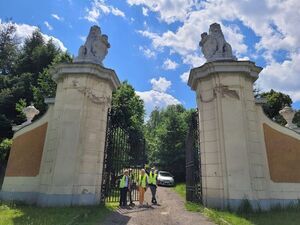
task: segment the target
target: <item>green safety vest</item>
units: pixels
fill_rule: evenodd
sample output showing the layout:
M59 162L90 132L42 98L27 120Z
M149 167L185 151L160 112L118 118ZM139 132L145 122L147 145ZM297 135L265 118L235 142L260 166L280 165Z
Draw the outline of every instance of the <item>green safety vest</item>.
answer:
M147 176L145 175L142 177L140 174L139 176L139 186L144 187L142 188L146 188L146 184Z
M157 181L156 182L157 176L157 175L155 172L153 175L151 171L149 175L149 181L148 179L149 184L151 184L156 185Z
M122 178L120 181L120 185L119 186L120 188L124 188L126 184L126 177L124 174Z

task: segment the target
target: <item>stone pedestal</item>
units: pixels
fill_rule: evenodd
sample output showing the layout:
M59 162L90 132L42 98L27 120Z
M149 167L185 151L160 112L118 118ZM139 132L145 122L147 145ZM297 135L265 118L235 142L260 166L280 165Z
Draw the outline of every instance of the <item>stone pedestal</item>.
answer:
M63 64L56 67L52 72L54 80L57 82L57 90L53 112L53 117L49 122L40 171L40 190L37 199L37 203L42 206L61 205L92 205L100 203L100 197L105 139L106 134L107 116L107 112L111 103L112 91L117 88L120 83L114 71L100 66L101 65L86 63L74 63L72 64Z
M258 166L251 163L262 164L265 162L260 162L260 144L258 140L257 127L258 126L255 113L255 104L253 92L253 84L262 68L255 66L255 64L249 61L218 61L204 64L203 66L191 70L188 83L191 88L197 92L197 102L199 114L201 159L203 197L203 203L208 206L213 207L223 208L228 206L235 207L239 205L242 199L246 198L251 200L256 198L252 192L257 184L255 180L255 171ZM252 160L254 156L256 160Z

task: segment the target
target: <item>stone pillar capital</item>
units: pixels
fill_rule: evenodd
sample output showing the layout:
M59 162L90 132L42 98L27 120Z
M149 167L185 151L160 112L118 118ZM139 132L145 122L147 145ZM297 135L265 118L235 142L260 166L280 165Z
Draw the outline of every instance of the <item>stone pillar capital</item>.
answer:
M197 86L197 81L208 77L214 74L244 74L249 77L253 79L253 83L257 78L258 80L258 74L261 72L262 68L255 65L255 63L250 61L216 61L214 62L209 62L199 67L195 68L193 68L190 72L188 83L192 90L196 90Z
M114 70L106 68L100 65L91 63L82 63L76 62L78 63L66 64L68 63L62 64L60 64L54 67L51 71L52 76L53 80L57 83L61 80L61 78L67 75L76 75L80 76L85 75L92 75L97 77L108 81L111 85L113 90L114 90L120 86L120 81L117 76Z

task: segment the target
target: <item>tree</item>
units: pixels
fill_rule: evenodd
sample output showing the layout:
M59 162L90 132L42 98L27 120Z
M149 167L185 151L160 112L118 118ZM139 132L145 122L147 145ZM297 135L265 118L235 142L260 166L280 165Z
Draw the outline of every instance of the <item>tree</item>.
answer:
M142 135L145 111L144 110L144 105L143 101L135 92L134 88L125 80L118 89L113 93L112 102L112 121L119 124L120 126L125 127L132 132L137 133Z
M10 21L7 21L5 24L1 22L0 23L2 28L0 31L0 75L5 75L13 73L14 71L15 64L17 55L17 41L15 37L16 28L14 24Z
M0 141L1 141L5 138L11 138L13 134L12 129L11 121L7 119L5 115L1 114L0 115Z
M46 42L38 29L29 37L25 41L22 46L16 46L16 43L14 39L16 30L14 23L9 23L9 25L1 26L0 35L0 116L0 140L7 137L10 138L12 134L11 128L13 124L19 124L25 121L24 115L15 108L22 98L26 105L30 105L33 102L40 111L39 117L43 115L47 108L46 104L44 102L44 97L55 97L56 86L49 73L49 67L61 62L70 62L71 58L69 54L64 52L55 46L52 40Z
M293 120L293 124L294 122L299 128L300 126L300 110L298 110L295 115Z
M167 170L174 174L177 180L181 181L185 179L185 144L186 136L188 131L189 119L193 111L194 110L187 110L181 105L173 105L161 110L155 109L151 114L149 119L145 127L145 135L147 143L148 149L147 153L148 155L149 163L152 164L157 165L160 169Z
M1 164L5 162L6 162L6 161L8 157L9 151L10 149L12 144L12 140L8 139L5 139L0 142L0 162Z
M292 102L292 100L289 95L287 95L283 93L274 91L272 88L269 92L264 92L258 95L261 96L259 97L266 98L267 102L267 103L263 105L263 109L266 115L271 119L275 121L280 124L284 125L286 123L284 119L279 113L280 110L286 105L291 106Z
M17 65L16 66L16 70L17 74L27 73L31 73L33 77L33 85L37 84L39 73L43 72L44 69L51 65L56 56L63 52L58 48L56 47L51 39L46 43L40 31L38 29L33 32L31 36L25 39L24 45L18 57Z
M0 142L0 191L2 186L2 185L5 174L5 171L7 162L9 155L10 149L12 144L12 140L8 139L5 139ZM1 114L0 116L1 118Z
M57 85L56 84L52 78L50 72L49 72L51 68L60 63L68 63L72 62L72 58L69 54L65 52L60 52L62 53L57 54L53 60L49 68L45 68L43 71L39 73L36 86L32 86L33 95L33 99L35 106L35 107L39 109L40 113L36 118L38 118L46 112L47 108L47 104L43 103L45 98L55 97L56 93L56 89Z

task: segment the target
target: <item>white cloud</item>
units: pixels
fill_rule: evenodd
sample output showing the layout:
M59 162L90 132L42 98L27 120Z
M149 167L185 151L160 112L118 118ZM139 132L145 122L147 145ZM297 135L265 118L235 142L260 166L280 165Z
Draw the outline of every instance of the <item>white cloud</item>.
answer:
M162 92L166 92L171 86L172 83L164 77L159 77L159 79L152 78L150 81L150 82L152 85L152 89L156 91Z
M51 16L55 19L59 21L63 21L64 19L64 18L59 16L56 14L51 14Z
M45 26L51 31L52 29L53 31L53 27L46 21L44 21Z
M155 52L148 48L141 46L139 46L139 49L142 53L143 51L144 56L148 58L155 58L156 55Z
M153 90L149 90L151 91L146 91L142 92L136 91L136 94L139 95L144 102L146 110L146 117L149 117L150 113L157 107L160 108L164 108L168 106L168 105L172 105L181 104L181 102L170 94Z
M117 8L110 7L111 9L111 13L116 16L119 16L125 18L125 16L124 12L120 10Z
M148 9L144 7L142 7L142 12L144 16L148 16Z
M171 0L173 1L167 0L127 0L128 5L140 5L145 6L150 10L159 14L159 19L168 23L170 23L174 22L178 20L183 21L188 15L189 11L191 11L194 4L195 0Z
M99 18L101 14L108 15L106 14L111 14L125 18L125 13L119 9L112 6L106 4L105 0L93 0L91 8L86 8L86 13L87 13L84 18L91 22L98 23L98 18Z
M35 30L39 28L38 27L29 25L27 24L16 24L15 22L16 30L16 37L20 42L20 44L22 44L26 38L30 37ZM57 38L53 36L50 36L46 34L42 33L42 35L45 40L46 41L50 41L48 40L52 39L53 43L62 50L64 51L68 50L67 49L61 41ZM1 26L5 26L8 24L6 23L0 23L0 28L1 30Z
M182 82L187 83L189 77L190 71L186 71L188 72L185 72L182 74L180 76Z
M264 90L274 89L288 94L292 97L294 101L300 101L300 63L299 65L300 59L300 50L299 52L291 54L290 59L285 60L281 63L274 61L270 64L265 67L261 73L258 82L259 86Z
M79 39L83 42L85 42L87 37L88 36L86 36L82 35L84 36L79 36Z
M170 60L169 58L165 60L163 64L163 69L168 70L174 70L178 67L178 63L175 63L177 62Z
M172 105L181 104L181 102L173 96L165 92L171 87L172 82L163 77L160 77L157 79L154 78L149 81L152 85L152 89L148 91L140 92L142 91L136 91L136 94L140 96L143 100L145 104L146 112L146 117L149 117L150 113L152 112L154 108L158 107L159 108L164 108L168 106L168 105Z
M191 65L193 67L198 67L205 63L206 60L205 59L203 56L199 55L198 51L197 53L188 54L183 56L182 59L184 64Z
M259 79L264 89L274 88L291 94L295 100L299 100L300 86L295 85L299 83L299 72L296 66L298 57L300 50L300 29L298 29L300 18L300 0L265 0L257 1L221 0L207 1L185 0L127 0L128 4L146 7L152 12L156 12L159 20L168 23L180 20L181 24L176 30L167 30L161 33L156 33L147 29L138 32L152 41L153 48L157 50L168 48L171 52L179 54L182 58L183 63L194 66L200 66L204 61L198 45L200 38L200 34L208 30L210 24L216 22L220 23L226 39L231 45L234 52L239 59L248 60L247 55L254 59L253 56L262 56L266 60L267 65ZM249 52L249 47L245 43L245 37L238 25L234 25L238 21L248 28L257 36L258 40L255 46L254 52ZM287 52L287 57L279 61L273 54L278 50Z

